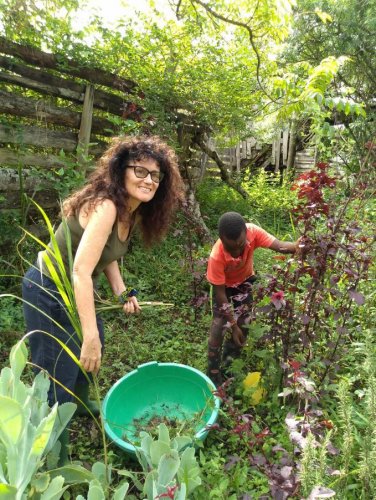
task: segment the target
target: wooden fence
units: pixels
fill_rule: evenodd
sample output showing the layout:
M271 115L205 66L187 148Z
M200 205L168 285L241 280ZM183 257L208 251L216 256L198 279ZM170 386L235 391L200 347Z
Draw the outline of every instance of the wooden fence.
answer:
M314 155L312 150L305 150L297 153L290 151L292 137L289 129L279 130L276 135L273 141L264 143L258 142L255 138L251 137L239 142L236 146L229 148L216 147L219 157L227 166L229 172L235 172L239 174L245 166L249 166L255 170L266 170L277 173L286 168L288 163L289 153L293 155L294 172L297 175L313 167L314 163ZM219 176L218 170L213 168L215 165L213 161L206 158L208 165L208 171L214 176ZM209 142L210 147L215 147L215 142L211 139Z
M60 178L44 174L54 169L75 170L84 174L88 166L88 154L98 157L105 147L109 136L117 135L125 120L141 121L142 109L135 103L137 90L135 82L98 68L86 67L76 61L62 58L35 48L19 45L0 36L0 209L9 209L21 207L20 193L24 192L31 196L45 208L56 206L58 198L56 186ZM242 141L232 148L218 148L219 155L228 167L228 171L239 173L245 165L254 165L258 168L267 168L278 172L287 162L291 137L287 130L280 132L271 144L260 144L253 137ZM35 172L39 172L41 177L36 177Z
M56 190L52 184L48 187L48 180L42 187L35 175L29 175L28 167L37 167L41 172L59 168L72 168L84 174L88 166L87 160L88 154L98 156L107 144L106 138L117 134L122 123L128 119L140 121L141 109L133 102L137 85L132 81L97 68L84 67L74 60L65 60L61 63L59 57L33 48L19 45L0 36L0 209L16 208L20 206L20 182L23 191L32 196L45 207L56 204Z

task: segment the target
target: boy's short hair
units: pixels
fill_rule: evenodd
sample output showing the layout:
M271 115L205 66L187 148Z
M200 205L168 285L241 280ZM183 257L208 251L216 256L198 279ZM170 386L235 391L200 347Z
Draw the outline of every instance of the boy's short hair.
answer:
M246 224L244 219L239 213L235 212L226 212L220 217L218 225L218 231L220 238L225 237L230 240L237 240L242 232L246 230Z

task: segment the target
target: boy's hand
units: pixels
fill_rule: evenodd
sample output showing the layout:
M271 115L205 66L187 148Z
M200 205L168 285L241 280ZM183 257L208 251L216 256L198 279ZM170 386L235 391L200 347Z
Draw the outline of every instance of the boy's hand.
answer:
M235 344L236 345L239 347L243 347L245 344L246 340L244 335L242 331L236 323L232 328L232 337Z

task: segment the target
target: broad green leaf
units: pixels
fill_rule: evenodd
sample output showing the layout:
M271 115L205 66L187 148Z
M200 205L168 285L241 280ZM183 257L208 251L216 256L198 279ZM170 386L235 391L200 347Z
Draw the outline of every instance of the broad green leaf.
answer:
M155 441L151 444L150 449L150 455L152 463L154 467L157 467L162 455L169 453L171 449L170 449L169 445L163 442Z
M95 480L90 482L89 489L87 497L87 500L103 500L105 499L105 495L101 486L97 480Z
M70 464L56 469L48 472L52 478L56 478L54 477L60 476L64 477L65 482L69 484L76 484L85 482L90 483L95 477L93 473L85 468L79 465L74 464Z
M6 442L11 442L14 446L19 440L20 436L25 424L25 420L23 410L19 403L8 397L4 396L0 396L0 437Z
M47 473L42 473L40 474L36 474L33 479L32 477L31 485L35 490L37 493L41 493L45 491L49 485L51 479L49 474Z
M158 429L159 433L159 437L158 440L161 441L166 442L164 443L170 444L170 440L169 431L167 427L164 423L160 423Z
M175 494L174 500L185 500L187 497L187 489L185 483L182 483L180 486L179 490L178 490L177 494Z
M41 495L40 500L58 500L61 498L68 486L63 487L64 483L64 478L60 476L53 478L47 490Z
M73 416L77 407L76 403L68 402L62 404L57 407L57 415L52 432L51 433L50 439L46 448L45 453L49 453L52 449L61 433L66 427Z
M195 488L201 484L200 469L198 465L194 447L190 447L185 449L181 456L181 462L180 467L177 474L178 476L179 482L185 484L187 488L187 494L190 494Z
M20 341L15 345L11 349L9 360L10 358L10 365L14 373L16 378L19 378L24 369L26 365L28 353L26 346L24 341Z
M1 500L15 500L17 492L17 489L11 485L0 483L0 496Z
M107 484L111 482L111 472L109 468L106 468L105 464L102 462L97 462L93 464L92 468L92 472L103 488L106 488Z
M57 405L55 405L47 417L43 419L36 430L36 432L30 453L30 455L41 456L47 445L49 441L50 437L54 424L57 414Z
M187 447L189 446L193 446L193 443L192 438L191 438L187 436L178 436L174 438L174 449L176 444L178 452L183 450Z
M128 482L124 482L115 489L113 496L113 500L121 500L125 499L127 493L129 488L129 484Z
M171 452L162 456L159 462L158 467L158 478L159 484L166 486L170 484L170 483L174 478L179 468L180 462L179 456L177 450L171 450Z
M157 494L157 490L156 488L155 481L157 477L157 472L154 470L147 474L145 479L143 491L146 495L148 500L149 499L154 499Z

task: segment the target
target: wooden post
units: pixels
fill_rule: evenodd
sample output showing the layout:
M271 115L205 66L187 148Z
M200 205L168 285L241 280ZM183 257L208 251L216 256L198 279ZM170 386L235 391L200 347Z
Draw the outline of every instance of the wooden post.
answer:
M296 121L292 120L290 128L290 134L288 152L288 156L286 165L287 169L287 174L290 175L294 165L295 159L296 150L297 136L297 132Z
M280 163L281 145L281 134L280 131L276 140L275 155L275 165L274 172L277 174L279 171Z
M289 132L289 130L288 129L284 129L282 134L283 140L282 138L283 147L283 151L282 155L283 161L283 165L285 166L287 165L288 151Z
M240 143L238 143L236 147L236 170L237 174L240 174Z
M94 95L94 86L89 83L86 87L80 126L78 137L77 158L82 172L84 175L87 167L87 158L89 147L91 132L93 111Z

